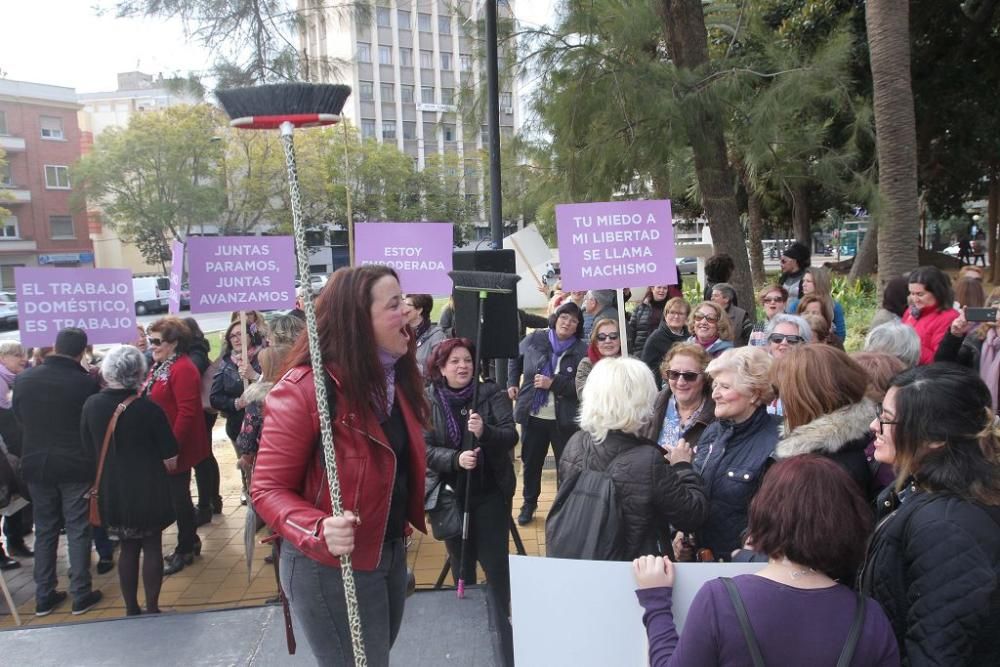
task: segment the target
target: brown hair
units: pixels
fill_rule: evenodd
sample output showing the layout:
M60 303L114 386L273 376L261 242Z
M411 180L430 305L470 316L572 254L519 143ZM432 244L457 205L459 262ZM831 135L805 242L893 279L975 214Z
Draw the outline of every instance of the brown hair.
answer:
M831 346L823 345L794 346L783 356L775 360L771 370L771 380L781 397L787 428L790 431L819 417L864 399L869 382L868 376L864 369L844 352Z
M597 339L598 329L606 325L610 324L614 326L616 331L621 335L619 328L619 324L617 319L613 319L609 317L602 317L593 323L589 340L589 344L596 345Z
M986 301L986 294L981 280L973 278L960 278L955 285L955 299L961 307L969 307L978 308L983 306Z
M431 314L434 304L433 297L428 294L407 294L406 298L412 302L414 308L420 311L421 317L424 320L430 322Z
M796 314L803 315L806 311L806 307L812 303L819 303L821 307L821 312L828 323L832 323L833 319L833 309L831 303L828 299L824 299L814 294L810 294L802 297L799 301L796 310Z
M190 329L187 325L181 318L174 316L167 316L157 320L150 325L149 331L160 334L163 341L170 343L177 343L176 351L179 353L185 353L190 345L192 338Z
M691 358L698 362L703 373L712 359L711 357L700 344L696 343L681 342L673 344L664 357L660 364L659 369L661 376L665 377L670 366L670 362L677 356L686 356ZM706 382L706 386L710 386L711 382Z
M260 380L264 382L276 382L282 375L285 360L291 350L290 345L275 345L264 348L260 351L257 356L261 371L261 375Z
M863 559L872 524L871 512L856 484L842 467L826 457L816 454L806 454L777 461L765 474L760 488L750 504L748 515L748 534L754 550L777 559L784 558L823 573L832 578L850 584Z
M695 323L694 318L695 311L703 307L708 307L712 309L718 317L717 325L719 338L728 341L733 341L733 328L730 320L724 309L717 303L710 301L702 301L691 308L688 319L687 326L693 336Z
M803 314L801 316L809 325L813 335L813 343L825 344L829 341L831 329L830 324L824 316L813 314Z
M881 403L894 377L906 370L906 366L898 357L882 352L872 352L862 351L850 354L851 358L867 371L869 378L869 384L867 392L867 397L876 403Z
M384 403L387 399L386 376L378 357L371 317L372 289L380 279L390 276L398 281L398 276L393 269L379 264L339 269L334 273L316 301L316 317L322 361L333 368L341 381L340 390L347 403L342 409L370 413L372 404ZM428 407L424 396L423 383L415 359L415 341L411 335L408 353L396 361L396 382L422 423L427 423ZM310 364L309 336L299 336L288 357L287 368Z
M757 295L758 301L762 304L767 295L773 292L779 292L783 301L787 302L788 298L788 290L784 287L780 285L769 285L760 290Z

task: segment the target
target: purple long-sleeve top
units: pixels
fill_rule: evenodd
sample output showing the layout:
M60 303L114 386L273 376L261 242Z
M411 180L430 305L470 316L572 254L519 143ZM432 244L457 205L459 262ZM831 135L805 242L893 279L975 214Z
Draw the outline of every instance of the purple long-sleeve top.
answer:
M839 584L825 589L798 589L755 575L741 575L733 579L744 603L766 665L811 665L818 667L835 664L843 648L855 616L857 594L847 587ZM686 666L753 667L747 645L732 602L722 580L716 579L706 583L696 595L688 612L683 634L678 637L671 609L672 588L641 589L636 592L640 604L644 609L643 621L647 631L650 667L669 667ZM864 626L851 664L855 666L896 667L900 664L898 646L887 617L875 601L868 599Z

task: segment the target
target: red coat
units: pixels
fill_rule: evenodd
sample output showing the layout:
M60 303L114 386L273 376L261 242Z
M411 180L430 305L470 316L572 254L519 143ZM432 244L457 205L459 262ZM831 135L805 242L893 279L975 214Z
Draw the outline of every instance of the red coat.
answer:
M958 317L960 313L952 308L939 311L937 306L923 308L919 318L914 318L908 308L902 319L904 324L914 327L918 334L921 344L921 350L918 365L925 365L933 363L936 352L945 335L949 331L952 321Z
M329 552L322 534L322 520L332 515L328 482L320 453L320 431L312 369L306 365L290 370L272 389L266 398L264 419L251 487L254 509L274 531L312 559L329 566L339 567L339 559ZM360 518L356 533L352 564L357 570L372 571L378 566L387 523L396 468L395 454L375 417L370 413L359 415L342 410L346 399L338 395L338 412L333 423L336 462L344 507ZM426 462L423 427L402 392L397 390L395 394L402 411L409 437L408 489L407 520L424 533L424 497ZM334 383L339 387L340 381L331 373Z
M165 412L178 445L179 451L177 468L173 474L185 473L211 454L211 442L204 420L201 395L201 378L198 370L187 354L180 354L172 365L167 379L155 382L148 394L149 398Z

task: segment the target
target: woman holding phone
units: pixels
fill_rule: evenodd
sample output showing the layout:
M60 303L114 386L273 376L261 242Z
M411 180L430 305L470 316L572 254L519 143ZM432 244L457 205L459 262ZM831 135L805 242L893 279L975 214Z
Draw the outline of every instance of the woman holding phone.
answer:
M987 308L963 308L957 318L953 320L936 353L934 360L938 362L944 361L956 363L970 368L977 372L984 381L989 389L992 399L992 408L997 411L998 403L998 380L1000 380L1000 321L997 310L1000 305L1000 288L994 288L987 300Z

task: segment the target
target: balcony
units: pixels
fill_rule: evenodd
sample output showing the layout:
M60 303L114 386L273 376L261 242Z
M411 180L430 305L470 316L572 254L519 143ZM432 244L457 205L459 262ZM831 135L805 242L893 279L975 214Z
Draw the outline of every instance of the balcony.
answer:
M6 206L23 204L31 202L31 190L15 187L7 187L0 185L0 206Z
M5 252L16 252L37 251L37 244L35 240L29 240L0 237L0 253Z
M7 153L13 153L24 152L26 148L25 138L6 135L0 135L0 149L4 150Z

